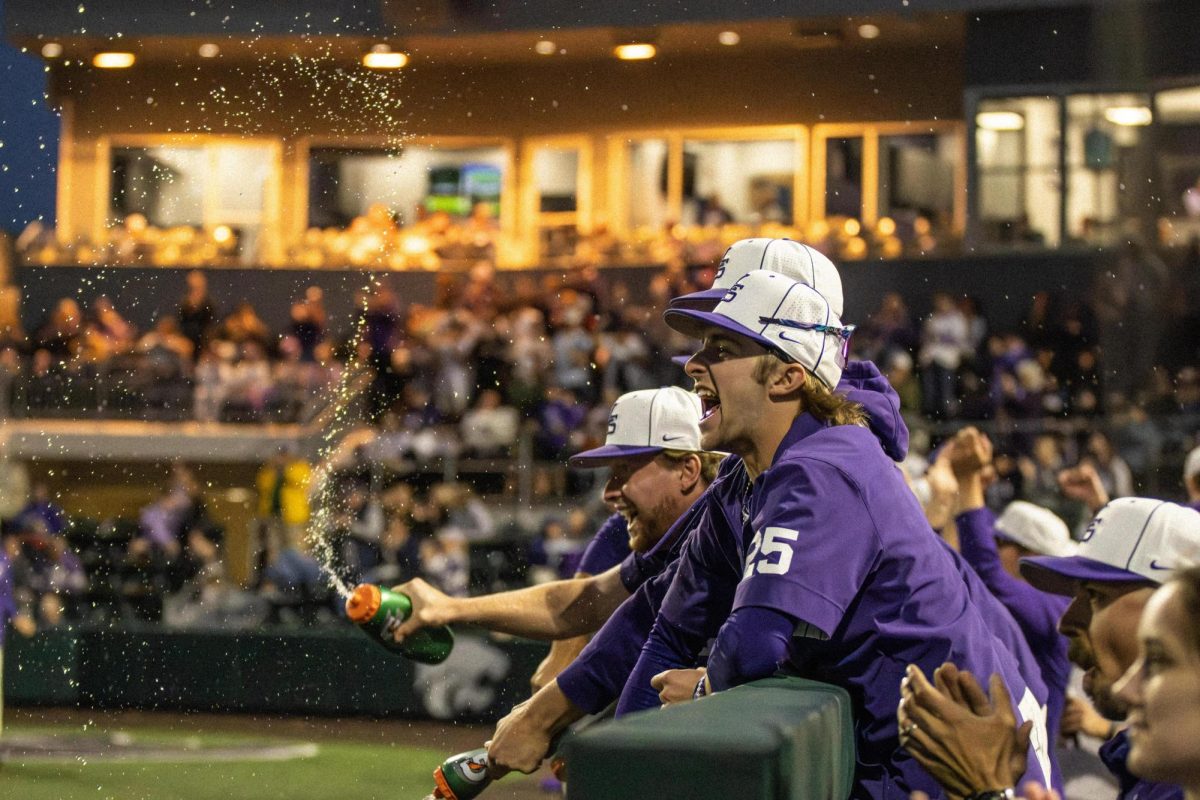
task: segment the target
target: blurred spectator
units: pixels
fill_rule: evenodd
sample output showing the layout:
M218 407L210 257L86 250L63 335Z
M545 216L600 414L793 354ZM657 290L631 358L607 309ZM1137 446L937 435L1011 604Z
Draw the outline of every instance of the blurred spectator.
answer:
M0 436L0 522L6 522L16 519L29 505L30 481L28 470L24 463L10 456L10 444L7 436Z
M1110 499L1134 495L1133 477L1129 466L1116 452L1108 436L1101 431L1093 431L1087 439L1086 457L1093 465Z
M71 298L61 298L47 318L39 327L34 335L32 344L35 349L45 351L55 358L62 360L70 358L78 352L82 343L83 329L82 313L77 302Z
M65 528L67 520L67 516L63 508L52 498L49 488L44 482L39 481L33 484L33 490L29 501L21 510L18 515L19 524L28 525L32 519L39 519L43 522L48 533L55 535L61 534Z
M446 594L452 596L466 596L468 587L469 559L469 551L465 537L460 532L448 531L435 537L424 539L419 546L422 568L427 580Z
M247 301L242 301L220 324L217 335L222 339L240 345L247 343L257 344L261 348L266 348L271 338L269 329L263 320L259 317L252 304Z
M209 293L206 273L200 270L192 270L187 273L185 294L181 300L176 315L179 332L191 342L193 352L200 352L216 322L217 316L215 304Z
M302 550L305 529L310 517L309 493L311 478L311 467L300 455L294 444L280 446L274 455L259 470L256 479L258 498L257 509L261 536L263 566L273 564L285 550Z
M290 311L291 333L300 346L300 360L308 362L316 360L317 349L325 340L326 335L327 315L324 305L324 293L320 287L311 286L306 289L303 299L293 303Z
M502 405L502 397L499 391L485 388L480 394L475 406L464 414L460 427L465 455L479 457L492 457L510 454L517 441L519 430L519 415L514 407Z
M354 573L362 575L375 568L382 561L381 542L385 528L385 520L383 510L378 500L366 486L354 483L346 491L344 504L340 510L336 524L343 539L343 558Z
M578 397L587 398L593 385L592 374L592 366L594 358L594 347L593 338L583 329L584 310L577 305L563 310L561 317L561 325L552 337L554 372L555 383L560 387L571 392Z
M365 581L387 585L393 585L405 582L423 574L421 550L421 543L414 534L406 514L402 513L387 513L385 530L380 544L381 558L379 564L363 576Z
M970 353L970 331L967 321L948 294L938 292L933 299L933 311L923 326L919 356L923 378L922 382L926 414L936 419L955 416L957 412L956 373L965 355Z

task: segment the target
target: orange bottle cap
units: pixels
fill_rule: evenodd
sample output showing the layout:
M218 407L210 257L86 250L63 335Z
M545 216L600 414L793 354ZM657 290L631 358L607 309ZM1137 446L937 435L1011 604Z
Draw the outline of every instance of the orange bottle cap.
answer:
M457 796L446 780L442 767L439 765L433 772L433 776L435 780L435 789L433 795L436 798L443 798L446 800L457 800Z
M362 623L369 621L380 608L382 601L382 595L379 587L371 584L360 584L354 590L345 603L346 612L351 622Z

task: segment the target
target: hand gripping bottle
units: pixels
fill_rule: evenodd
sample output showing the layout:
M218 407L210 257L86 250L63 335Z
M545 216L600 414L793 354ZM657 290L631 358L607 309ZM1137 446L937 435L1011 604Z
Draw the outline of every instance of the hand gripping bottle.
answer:
M470 800L481 794L492 781L487 770L487 748L480 749L464 752L450 757L434 770L435 789L429 797L439 800Z
M439 664L448 657L453 647L454 639L452 631L446 626L423 628L407 637L403 643L396 643L393 639L393 630L411 615L412 607L409 597L404 594L371 584L359 584L346 601L345 607L349 619L371 635L375 640L388 649L397 652L414 661L426 664Z

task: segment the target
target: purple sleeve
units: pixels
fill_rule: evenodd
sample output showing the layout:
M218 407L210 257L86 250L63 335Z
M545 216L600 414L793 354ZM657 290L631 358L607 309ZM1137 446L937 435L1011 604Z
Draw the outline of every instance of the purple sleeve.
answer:
M961 554L981 578L987 588L1011 613L1032 647L1053 647L1059 638L1057 623L1065 605L1061 599L1044 593L1008 573L1002 565L995 542L994 516L989 509L981 508L958 515L956 525L959 534Z
M733 596L740 573L736 536L723 525L724 513L714 505L706 510L702 523L686 544L673 579L664 599L658 617L624 689L617 710L618 715L659 706L658 694L650 685L650 679L657 673L668 669L693 667L707 642L716 635L729 615Z
M578 656L557 678L558 687L572 704L587 713L598 713L615 700L626 683L655 621L660 603L674 575L674 563L660 574L642 584L614 613Z
M714 692L774 674L787 657L789 644L796 620L776 610L758 607L747 607L735 611L723 626L709 655L707 674Z
M832 636L883 552L875 525L857 488L841 470L811 458L778 464L769 471L754 503L753 538L746 555L744 577L737 589L733 609L754 606L777 609Z
M584 552L577 570L588 575L598 575L621 563L630 553L628 532L625 520L620 514L613 514L606 520L593 537Z
M18 609L13 596L13 583L8 560L4 553L0 551L0 647L4 641L5 629L9 619L16 615Z

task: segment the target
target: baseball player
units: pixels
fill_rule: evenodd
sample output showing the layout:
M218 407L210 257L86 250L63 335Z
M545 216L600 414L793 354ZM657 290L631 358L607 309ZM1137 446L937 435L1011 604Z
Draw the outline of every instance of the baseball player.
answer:
M899 681L910 661L935 667L953 653L982 674L1001 673L1025 715L1040 726L1029 773L1038 779L1050 774L1043 719L1044 686L1022 675L1015 658L993 634L977 608L955 562L929 528L918 504L866 422L861 408L831 390L841 378L849 331L819 293L780 274L760 270L739 278L713 310L670 309L667 323L705 343L686 367L704 403L702 445L730 451L740 458L748 487L741 498L730 498L721 524L701 528L691 538L634 675L692 664L711 628L696 635L697 607L710 602L703 592L720 575L727 586L730 563L736 570L732 613L720 628L704 677L695 684L696 696L769 675L784 663L797 673L846 687L855 701L857 758L855 797L904 797L919 789L938 794L937 784L899 746L895 723ZM636 696L622 708L649 707L644 688L630 685ZM657 681L668 695L677 675L666 674Z
M605 523L588 549L598 546L618 554L611 541L616 530L627 529L627 555L618 564L586 578L556 581L510 592L463 598L449 597L419 578L396 587L413 599L413 613L394 633L399 641L421 627L470 622L500 632L547 640L593 633L640 584L659 571L662 559L685 525L690 510L714 477L722 455L702 452L699 447L699 399L693 394L675 387L631 392L619 397L611 410L606 445L571 457L572 465L592 468L607 466L612 469L603 496L618 512ZM591 565L590 552L585 554L583 568ZM656 547L666 537L666 545Z

